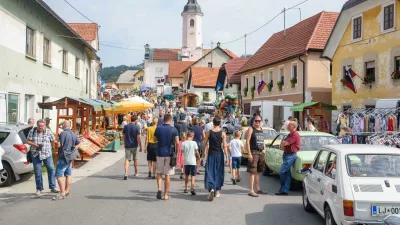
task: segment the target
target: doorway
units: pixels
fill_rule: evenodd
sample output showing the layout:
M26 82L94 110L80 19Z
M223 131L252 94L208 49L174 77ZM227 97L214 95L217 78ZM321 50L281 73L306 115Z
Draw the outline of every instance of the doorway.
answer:
M284 118L284 107L282 106L273 106L273 128L277 131L279 132L282 126L282 122L281 122Z

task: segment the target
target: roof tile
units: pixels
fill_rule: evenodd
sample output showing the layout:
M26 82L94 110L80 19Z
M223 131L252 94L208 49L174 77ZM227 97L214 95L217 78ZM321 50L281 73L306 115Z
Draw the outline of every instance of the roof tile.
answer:
M68 23L69 26L77 33L86 41L89 43L97 39L98 29L98 24L94 23Z
M195 87L215 87L216 85L217 80L220 68L197 67L192 67L191 70L192 81L192 85Z
M237 59L232 59L232 60L225 64L225 67L228 79L228 83L236 84L240 84L241 81L240 76L234 75L236 76L232 76L250 59L248 58L235 58Z
M117 84L134 84L135 82L134 78L135 74L139 72L139 70L128 70L126 71L120 75L116 83Z
M191 61L170 61L169 64L169 72L168 74L169 78L182 78L184 77L180 74L188 67L190 66L195 62Z
M268 40L250 59L237 73L240 74L244 72L277 63L282 60L304 53L310 49L318 49L323 50L336 21L338 17L339 13L333 12L326 12L324 11L320 13L302 21L286 30L286 36L284 36L284 31L278 32L271 36Z
M182 50L180 49L163 49L155 48L154 50L154 54L153 59L156 60L177 61L178 59L178 53Z

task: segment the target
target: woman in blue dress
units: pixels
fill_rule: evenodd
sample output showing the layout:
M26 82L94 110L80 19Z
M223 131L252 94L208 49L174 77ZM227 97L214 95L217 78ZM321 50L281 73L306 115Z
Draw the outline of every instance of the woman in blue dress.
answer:
M221 125L221 121L220 117L216 116L213 120L213 129L206 133L203 146L203 153L204 151L203 160L207 157L206 163L204 183L206 188L209 192L208 200L213 201L214 197L220 197L220 191L223 185L224 181L224 166L228 164L228 159L226 139L226 134L222 130L220 126ZM206 148L208 142L209 144L209 148Z

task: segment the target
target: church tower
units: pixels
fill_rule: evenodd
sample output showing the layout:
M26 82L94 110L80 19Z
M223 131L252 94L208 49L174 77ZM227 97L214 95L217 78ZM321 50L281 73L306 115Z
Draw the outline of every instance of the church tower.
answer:
M182 38L182 61L195 61L203 56L202 43L202 22L203 14L200 6L196 0L188 0L181 15L183 19Z

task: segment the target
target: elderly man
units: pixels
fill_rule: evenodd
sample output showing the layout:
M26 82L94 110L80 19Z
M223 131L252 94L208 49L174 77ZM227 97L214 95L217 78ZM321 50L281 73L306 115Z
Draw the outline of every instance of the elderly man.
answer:
M58 159L55 176L57 180L58 184L60 188L60 194L53 198L53 200L60 200L65 199L66 196L69 196L70 187L72 183L72 161L77 158L79 154L75 148L80 142L77 136L72 132L71 127L70 121L65 120L62 125L63 132L59 135L58 154Z
M46 128L51 131L52 131L50 127L50 123L52 119L51 119L48 117L45 118Z
M35 123L35 120L33 118L29 118L28 120L28 124L30 127L34 127Z
M297 152L299 151L301 142L299 133L297 132L297 128L298 124L294 121L289 121L287 129L290 133L288 135L281 143L281 149L283 149L284 153L282 158L283 162L280 169L280 173L281 189L275 194L280 196L283 195L288 195L290 187L291 179L291 168L297 158Z
M43 190L42 167L42 163L46 166L48 174L49 187L52 193L58 193L58 190L56 190L56 185L55 178L53 161L52 152L52 143L55 143L55 138L51 131L48 128L47 130L45 121L41 119L37 121L37 127L30 130L27 139L27 144L31 146L30 149L32 152L32 161L34 169L35 174L36 188L36 195L39 196L43 195Z

